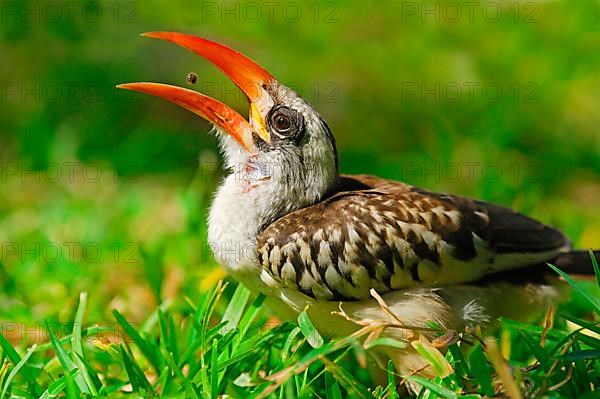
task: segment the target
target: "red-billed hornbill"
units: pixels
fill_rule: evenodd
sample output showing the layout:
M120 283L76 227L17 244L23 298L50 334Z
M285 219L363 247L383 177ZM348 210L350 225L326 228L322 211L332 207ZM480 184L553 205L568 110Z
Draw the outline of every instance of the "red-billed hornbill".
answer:
M569 241L559 231L504 207L453 195L435 193L398 182L367 175L339 175L335 141L326 122L310 105L257 64L235 50L203 38L174 32L151 32L144 36L170 41L200 55L218 67L245 93L250 103L250 113L248 121L225 104L189 89L157 83L130 83L118 87L158 96L184 107L214 124L228 168L233 172L221 184L211 206L209 218L209 241L217 260L239 281L255 291L264 293L281 315L294 316L306 308L317 327L332 335L348 335L358 328L351 320L362 322L397 319L407 326L427 326L433 322L444 328L459 330L470 325L486 324L500 315L518 317L544 307L559 298L561 290L544 276L549 261L568 271L591 267L588 253L571 251ZM401 374L421 369L426 363L410 346L406 349L388 348L379 352L391 357ZM405 340L408 336L406 330L389 327L382 333ZM345 318L333 314L341 302Z

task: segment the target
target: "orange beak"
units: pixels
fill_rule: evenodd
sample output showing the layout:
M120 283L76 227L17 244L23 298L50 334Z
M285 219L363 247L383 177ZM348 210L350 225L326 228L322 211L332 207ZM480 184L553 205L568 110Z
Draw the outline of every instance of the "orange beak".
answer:
M270 139L263 116L270 107L270 97L266 89L270 83L274 82L274 77L256 63L240 53L228 47L207 39L187 34L172 32L151 32L141 35L172 42L197 54L211 62L230 78L242 91L250 101L250 117L249 122L231 108L219 101L194 91L180 87L156 83L135 83L123 84L116 86L119 88L141 92L162 98L179 105L202 117L227 132L247 151L251 153L257 152L252 136L254 132L268 143Z

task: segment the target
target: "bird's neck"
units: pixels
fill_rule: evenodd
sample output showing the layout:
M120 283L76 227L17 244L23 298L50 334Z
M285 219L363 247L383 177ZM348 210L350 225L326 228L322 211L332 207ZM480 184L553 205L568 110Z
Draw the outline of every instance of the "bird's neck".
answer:
M292 173L269 165L281 165L278 160L270 164L249 159L239 167L234 167L232 172L219 187L211 207L208 224L209 244L217 260L231 273L256 272L259 264L256 249L257 235L272 222L296 210L319 202L335 184L337 177L337 172L333 175L314 174L310 176L297 176L297 171Z

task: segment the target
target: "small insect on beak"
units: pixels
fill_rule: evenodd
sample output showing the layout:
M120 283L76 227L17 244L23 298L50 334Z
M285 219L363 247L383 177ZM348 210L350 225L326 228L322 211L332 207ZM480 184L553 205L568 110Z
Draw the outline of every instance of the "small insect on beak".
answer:
M272 105L272 99L266 88L276 80L273 76L253 61L242 54L228 47L213 41L192 35L174 32L151 32L141 35L144 36L172 42L201 56L215 65L233 81L247 97L250 103L250 115L248 121L231 108L219 101L192 90L164 84L146 82L122 84L117 86L119 88L141 92L162 98L181 106L200 116L223 129L235 139L246 151L253 153L257 151L253 138L253 133L266 142L270 142L270 136L266 128L265 115ZM194 73L189 73L186 79L189 84L195 84L199 77Z
M186 77L186 81L191 85L197 84L196 83L198 79L198 75L196 73L190 72Z

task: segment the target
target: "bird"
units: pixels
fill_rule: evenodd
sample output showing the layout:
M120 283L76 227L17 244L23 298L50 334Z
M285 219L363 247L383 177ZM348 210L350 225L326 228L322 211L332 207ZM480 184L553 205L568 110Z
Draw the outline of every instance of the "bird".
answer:
M159 31L141 35L173 43L202 57L218 68L239 87L249 101L249 118L245 118L224 103L193 90L165 84L146 82L120 84L118 88L149 94L174 103L213 123L228 173L217 189L208 215L208 242L216 259L230 275L253 292L264 294L270 307L282 318L295 320L304 310L323 335L338 337L351 335L365 325L383 323L382 336L404 340L419 339L434 340L434 333L423 327L434 325L449 331L460 331L491 323L501 316L519 318L538 313L565 297L565 286L552 277L548 262L569 273L589 274L592 267L590 252L573 249L568 238L558 230L506 207L447 193L438 193L400 182L369 175L346 175L339 172L336 142L327 122L311 105L258 64L236 50L208 39L185 33ZM416 373L432 377L428 362L412 347L380 347L373 351L376 367L386 369L390 359L401 376ZM600 251L591 254L600 259Z

